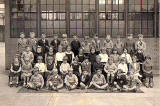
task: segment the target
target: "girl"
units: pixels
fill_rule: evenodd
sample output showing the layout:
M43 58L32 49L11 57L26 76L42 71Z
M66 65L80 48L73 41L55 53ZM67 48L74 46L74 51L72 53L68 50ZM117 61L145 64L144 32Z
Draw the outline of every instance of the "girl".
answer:
M91 63L89 62L89 58L90 57L86 56L84 61L82 62L81 66L82 72L85 71L87 71L89 76L91 76Z
M53 46L52 48L50 45L49 50L45 55L45 63L47 63L47 59L48 57L52 57L54 59L55 58L54 53Z
M117 50L118 54L121 55L123 51L124 45L119 35L114 46Z
M20 74L21 70L21 65L19 61L19 58L18 57L14 57L14 60L12 64L11 63L11 67L9 77L9 83L11 88L13 83L13 79L15 76L16 80L16 87L18 87Z
M43 57L43 60L41 61L45 62L44 58L45 60L45 56L42 51L42 47L41 46L37 46L36 51L34 54L34 64L35 64L39 61L37 61L39 56Z
M96 62L94 62L93 66L92 75L94 75L95 74L97 69L99 69L103 70L104 68L104 66L101 62L101 57L100 56L96 56Z
M21 61L23 65L24 61L29 60L30 63L33 63L34 59L34 56L32 52L31 51L29 46L26 46L26 51L23 52L21 56Z
M108 61L108 55L105 48L104 47L101 49L101 53L99 55L101 59L101 62L104 66Z
M83 71L81 77L80 78L80 82L79 80L80 84L80 88L83 89L87 89L88 88L90 83L91 78L90 74L89 76L87 71Z
M97 57L95 48L92 47L91 49L91 53L89 55L89 60L91 63L91 70L93 70L93 65L95 61L96 63L96 55Z
M84 61L85 57L84 56L83 49L81 47L79 50L79 53L77 57L78 57L79 63L82 63Z
M67 62L70 64L72 63L74 57L74 53L71 51L71 47L69 45L67 48L67 52L66 50L65 54L68 58Z
M62 50L62 46L59 46L58 49L58 51L55 56L55 65L57 68L59 72L60 69L60 65L62 64L64 56L65 56L65 54Z
M113 63L116 63L114 64L118 66L119 62L119 59L120 57L118 53L117 49L113 49L113 54L111 54L111 58L113 59Z

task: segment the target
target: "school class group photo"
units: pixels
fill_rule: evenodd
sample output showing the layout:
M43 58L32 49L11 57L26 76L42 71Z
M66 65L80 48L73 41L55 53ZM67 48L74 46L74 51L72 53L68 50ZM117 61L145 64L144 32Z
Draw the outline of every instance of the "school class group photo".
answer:
M17 52L14 57L12 61L11 66L9 73L9 87L15 87L22 86L25 88L35 90L48 89L46 90L58 91L62 88L68 90L80 89L82 90L87 89L104 90L112 92L115 91L125 92L134 91L139 91L142 86L149 88L153 88L153 81L152 66L151 57L148 55L146 55L146 43L143 39L143 34L135 35L139 37L136 41L132 34L129 34L123 41L118 35L114 43L110 35L106 35L103 41L98 37L98 34L95 34L93 38L86 36L80 41L77 35L73 35L73 39L69 42L67 34L62 34L61 41L56 33L50 43L47 39L45 34L42 34L40 39L37 39L34 32L30 32L29 38L25 38L25 33L21 32L20 37L17 42Z

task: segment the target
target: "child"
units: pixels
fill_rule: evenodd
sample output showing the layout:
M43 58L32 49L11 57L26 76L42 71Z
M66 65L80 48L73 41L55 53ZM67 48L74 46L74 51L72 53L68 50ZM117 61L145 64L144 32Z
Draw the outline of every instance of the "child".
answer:
M35 37L35 33L34 32L30 32L30 38L28 38L28 44L30 47L33 53L35 53L37 44L37 39Z
M79 53L79 50L81 46L80 41L78 40L76 35L73 35L73 41L71 43L71 47L74 54L76 57Z
M36 51L34 54L34 64L38 62L37 60L39 59L36 59L40 56L43 57L42 63L43 62L45 62L45 55L42 51L42 47L41 46L37 46Z
M49 44L48 39L47 41L46 36L47 35L43 34L42 33L41 38L37 43L37 45L42 47L42 53L44 54L48 52Z
M79 83L80 81L80 88L83 89L87 89L88 88L90 83L91 77L88 73L87 71L83 71L81 75L80 79Z
M20 34L20 37L17 42L18 52L20 55L24 52L27 45L27 38L26 40L25 35L22 31Z
M146 44L143 40L143 36L144 35L140 34L137 36L139 37L137 42L135 44L135 49L138 53L139 50L139 53L145 54L144 53L146 49Z
M120 57L118 53L117 49L113 49L113 54L111 54L111 58L113 59L113 63L115 63L118 67L119 61L119 59Z
M113 84L113 83L115 76L115 75L117 71L117 66L116 66L114 62L113 64L113 59L111 58L109 58L108 63L107 62L104 68L104 70L107 75L107 81L109 84Z
M105 48L104 47L101 49L101 53L99 55L101 59L101 62L104 66L108 61L108 56Z
M81 66L82 72L85 71L87 71L89 76L91 76L91 63L89 62L89 58L90 57L86 56L84 61L82 62Z
M118 65L118 69L116 70L120 70L123 74L124 72L124 75L127 75L128 71L128 68L126 63L126 59L123 57L121 57L120 64Z
M74 57L74 53L71 51L71 47L69 46L67 46L67 50L66 50L65 54L68 58L67 62L70 64L72 63Z
M51 77L50 75L47 81L47 85L48 89L50 89L56 91L57 91L63 87L63 82L62 78L58 75L58 70L57 69L53 69L53 71L51 75Z
M89 55L89 60L91 63L91 70L93 70L94 61L95 63L96 61L96 55L97 57L96 53L95 48L92 47L91 49L91 53Z
M67 73L69 74L65 76L65 84L67 89L70 90L76 89L78 84L78 79L76 75L74 74L73 73L73 69L70 68L68 71L70 71Z
M30 63L33 63L34 57L33 53L30 51L30 47L28 46L26 46L26 51L23 52L21 56L21 61L23 65L24 61L28 60Z
M104 75L102 74L102 70L100 69L98 69L95 74L94 74L91 82L89 87L93 86L95 89L106 90L108 86L108 84L106 82Z
M130 53L129 55L126 48L124 48L124 51L122 55L121 54L121 58L125 58L126 63L128 67L128 75L130 72L130 64L132 63L132 59Z
M67 34L63 34L62 37L63 38L61 42L61 44L63 52L65 52L67 48L67 47L69 44L69 43L67 39Z
M143 74L141 75L144 75L146 82L145 80L145 85L147 88L150 87L152 88L153 86L153 75L152 70L151 57L150 56L146 56L146 60L143 65Z
M58 35L56 34L55 33L54 38L51 42L50 45L53 46L54 52L54 54L58 52L58 48L61 42L60 41L58 38Z
M116 48L119 55L121 55L123 51L124 45L120 37L119 35L114 46L114 48Z
M133 37L133 34L129 34L131 35L127 36L126 43L125 41L124 48L126 48L129 54L132 55L134 54L134 49L135 45Z
M51 47L50 45L49 50L45 55L45 63L47 63L47 59L48 57L52 57L54 60L55 57L53 49L52 45Z
M16 80L16 87L18 87L20 74L21 70L21 65L19 61L18 57L14 57L14 60L12 64L11 63L11 67L9 75L9 83L11 88L13 83L13 79L15 76Z
M85 57L83 51L83 49L81 47L79 50L79 53L77 57L78 57L79 63L82 63L84 61Z
M106 39L103 44L103 47L105 47L108 55L110 56L111 52L113 48L113 43L111 39L111 36L109 35L107 35Z
M59 72L60 69L60 65L62 64L64 56L65 56L65 54L62 50L62 46L59 46L58 49L58 51L55 56L55 65L57 68Z
M83 52L85 56L88 56L90 52L91 44L87 41L89 40L89 36L85 36L84 41L83 43L82 41L82 46Z
M101 62L101 57L100 56L96 56L96 61L93 65L92 75L94 75L95 74L97 69L99 69L103 70L104 68L103 64Z
M95 34L94 38L91 43L92 47L94 47L96 51L97 56L100 52L101 46L101 41L99 39L97 34Z
M44 81L43 78L41 74L39 74L39 70L36 66L33 71L34 74L31 76L31 78L26 87L29 88L37 90L37 91L41 89L41 87L42 89L44 85Z
M64 55L63 62L60 67L60 71L62 76L61 76L63 80L68 73L69 68L70 70L70 64L68 63L67 62L68 59L66 55L65 57Z
M23 86L25 87L29 81L30 78L32 74L32 65L29 60L25 60L23 64L22 65L22 75L21 76L23 80L24 78Z

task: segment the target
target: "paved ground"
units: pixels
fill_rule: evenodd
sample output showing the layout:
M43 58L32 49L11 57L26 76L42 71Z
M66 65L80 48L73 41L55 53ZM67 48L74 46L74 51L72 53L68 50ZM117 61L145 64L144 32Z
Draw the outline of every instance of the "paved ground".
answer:
M39 93L41 94L35 93L32 94L28 93L17 93L17 91L21 88L11 88L7 86L8 77L7 76L4 72L5 59L4 58L5 53L4 50L4 44L0 43L0 106L160 106L160 101L159 103L160 97L160 81L159 76L155 76L155 87L152 89L142 88L142 90L146 93L140 93L135 94L129 93L130 94L123 93L119 94L113 93L67 93Z

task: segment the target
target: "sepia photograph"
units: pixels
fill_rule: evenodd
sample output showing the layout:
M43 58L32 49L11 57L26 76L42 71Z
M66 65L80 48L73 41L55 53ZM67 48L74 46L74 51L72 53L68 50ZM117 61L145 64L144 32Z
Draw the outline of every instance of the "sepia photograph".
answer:
M160 0L0 0L0 106L160 106L160 51L159 52L160 36Z

